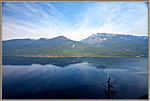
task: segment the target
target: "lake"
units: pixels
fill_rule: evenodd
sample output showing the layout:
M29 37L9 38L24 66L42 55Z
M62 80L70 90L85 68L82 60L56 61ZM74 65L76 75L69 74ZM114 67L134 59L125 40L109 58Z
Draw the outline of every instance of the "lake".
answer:
M98 57L80 57L74 58L76 57L66 58L46 58L38 57L40 58L34 57L35 58L29 57L3 57L2 74L2 99L37 99L35 98L43 99L59 99L66 98L73 99L71 98L82 99L106 99L106 94L104 93L104 89L107 84L109 76L111 82L115 81L113 90L116 92L113 98L118 99L136 99L141 96L148 94L148 57L137 57L139 58L131 57L110 58Z

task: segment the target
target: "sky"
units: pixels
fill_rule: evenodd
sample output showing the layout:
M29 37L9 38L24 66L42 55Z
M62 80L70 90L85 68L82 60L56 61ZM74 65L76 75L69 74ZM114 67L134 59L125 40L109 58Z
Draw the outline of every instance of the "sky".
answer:
M64 36L70 39L74 40L79 41L88 37L91 35L98 33L126 34L140 36L148 36L148 3L144 2L3 2L2 7L2 40L17 39L21 39L28 38L33 39L46 38L48 39L63 35Z

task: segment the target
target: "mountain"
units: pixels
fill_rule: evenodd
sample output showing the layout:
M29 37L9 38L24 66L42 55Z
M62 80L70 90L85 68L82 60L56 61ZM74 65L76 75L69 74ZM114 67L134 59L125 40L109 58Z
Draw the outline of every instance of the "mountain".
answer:
M146 37L141 37L126 35L118 35L102 33L97 33L99 34L95 34L81 41L80 42L71 40L63 36L60 36L52 39L48 39L42 38L37 40L27 39L16 39L4 41L2 43L2 55L5 56L18 56L37 57L83 57L91 57L110 56L132 56L147 55L148 53L148 38Z
M51 57L56 56L60 57L63 56L70 57L95 56L99 56L106 55L106 51L105 53L104 50L101 50L97 47L83 43L71 40L63 36L60 36L52 39L48 39L42 38L38 40L24 39L19 39L4 41L2 43L2 52L3 56L53 56Z
M143 55L147 55L148 53L148 37L144 36L135 36L129 35L113 34L102 33L98 33L93 35L88 37L88 38L81 40L81 42L98 47L98 48L103 49L107 51L112 55L115 56L113 55L119 56L117 55L123 56L121 55L126 56Z

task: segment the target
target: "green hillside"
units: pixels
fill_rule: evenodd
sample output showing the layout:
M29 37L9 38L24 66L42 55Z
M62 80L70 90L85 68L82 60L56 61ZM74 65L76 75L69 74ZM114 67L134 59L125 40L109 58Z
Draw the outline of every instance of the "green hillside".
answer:
M117 38L113 38L110 40L106 40L105 42L99 43L95 43L91 44L87 42L84 40L80 42L71 40L63 36L60 36L52 39L48 39L42 38L38 40L24 39L17 39L5 41L2 42L2 55L5 56L18 56L45 57L43 56L48 57L91 57L110 56L132 56L147 55L148 50L147 41L148 40L144 40L138 41L132 40L122 41L122 40Z

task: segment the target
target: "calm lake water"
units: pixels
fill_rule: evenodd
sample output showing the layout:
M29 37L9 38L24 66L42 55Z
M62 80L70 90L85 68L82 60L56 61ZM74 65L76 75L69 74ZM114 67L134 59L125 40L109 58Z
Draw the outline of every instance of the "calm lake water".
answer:
M12 57L3 57L2 74L2 94L3 99L8 98L27 98L31 99L31 98L35 99L35 98L61 99L65 97L72 98L74 97L78 99L105 99L106 97L104 92L104 88L103 84L107 84L108 77L110 76L110 80L113 81L115 80L116 84L114 86L116 92L117 92L114 98L119 99L135 99L143 95L148 94L148 57L132 58L92 58L94 57L88 58L34 58Z

